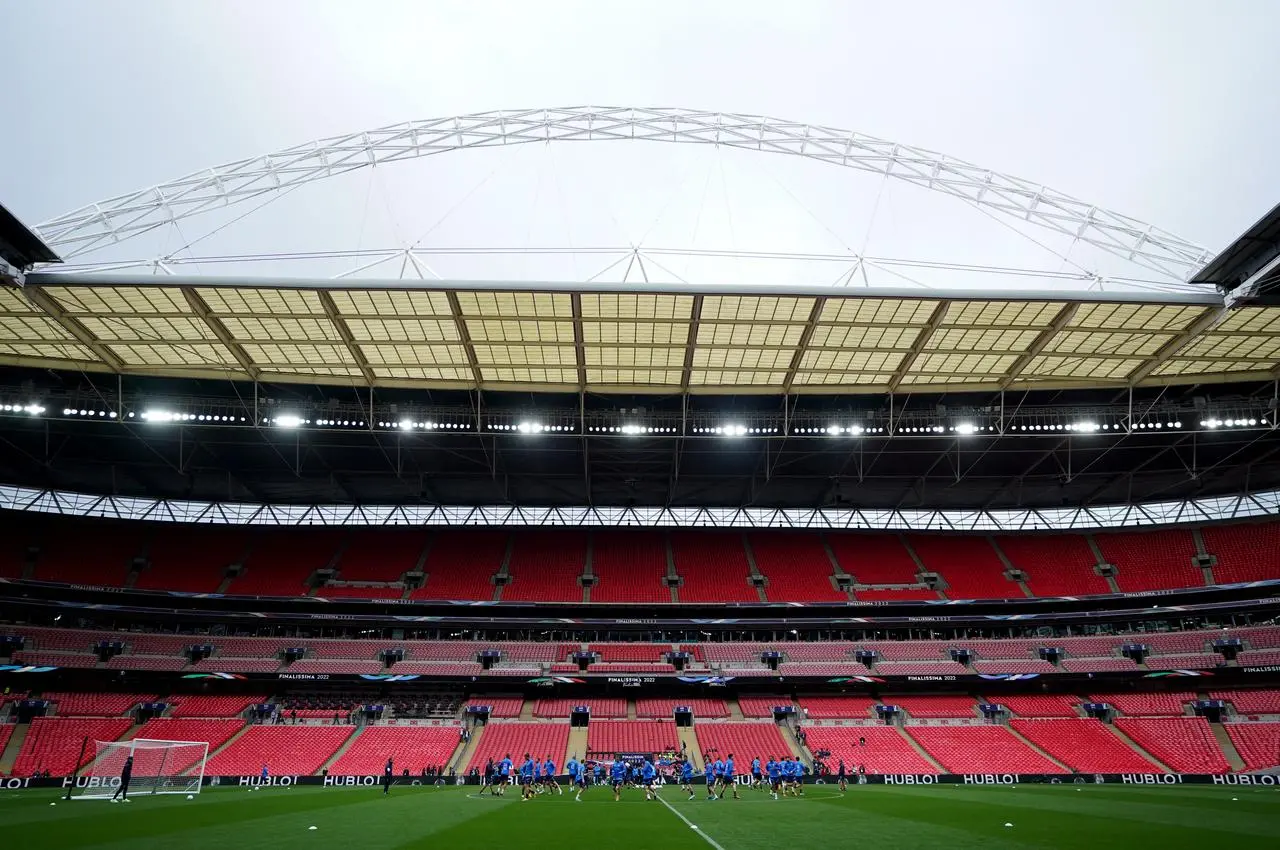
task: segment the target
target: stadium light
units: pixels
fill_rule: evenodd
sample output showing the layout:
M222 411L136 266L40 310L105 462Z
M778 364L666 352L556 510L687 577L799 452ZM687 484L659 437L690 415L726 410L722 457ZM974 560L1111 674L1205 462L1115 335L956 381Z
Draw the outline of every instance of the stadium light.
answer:
M978 427L971 423L960 423L954 427L955 434L964 435L973 435L978 431Z
M275 418L272 423L279 427L292 429L296 428L304 424L304 420L296 415L292 414L284 414Z
M166 423L175 421L179 419L179 415L169 411L163 410L144 410L141 414L141 419L151 423Z
M44 406L38 403L29 403L24 405L14 404L7 404L0 406L0 411L11 413L25 413L32 416L37 416L42 414L47 410Z

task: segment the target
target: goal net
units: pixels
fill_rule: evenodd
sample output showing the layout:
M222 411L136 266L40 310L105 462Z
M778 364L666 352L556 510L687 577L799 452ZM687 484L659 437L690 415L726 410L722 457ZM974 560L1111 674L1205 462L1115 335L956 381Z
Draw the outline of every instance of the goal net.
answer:
M95 799L111 797L119 786L122 772L128 758L133 758L128 795L170 794L197 794L201 790L208 750L208 742L170 741L147 739L134 739L120 742L95 741L96 753L75 779L71 799Z

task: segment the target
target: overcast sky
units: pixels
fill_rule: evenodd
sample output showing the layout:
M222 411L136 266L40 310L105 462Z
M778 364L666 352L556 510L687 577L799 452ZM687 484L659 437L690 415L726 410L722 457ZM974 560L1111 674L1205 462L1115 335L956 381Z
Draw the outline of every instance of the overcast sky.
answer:
M31 225L94 201L214 165L331 135L404 121L500 109L578 105L669 106L756 113L844 128L930 149L1036 181L1219 249L1280 200L1280 56L1274 48L1280 5L1272 0L1233 2L789 2L424 2L44 0L4 3L6 131L0 135L0 201ZM228 229L199 244L205 254L371 247L387 244L535 246L629 244L819 251L862 250L878 254L1056 269L1067 263L948 199L818 164L707 149L635 151L608 144L527 151L485 151L394 165L273 206L260 226ZM223 220L215 218L112 250L116 256L171 252ZM589 273L539 267L527 275Z

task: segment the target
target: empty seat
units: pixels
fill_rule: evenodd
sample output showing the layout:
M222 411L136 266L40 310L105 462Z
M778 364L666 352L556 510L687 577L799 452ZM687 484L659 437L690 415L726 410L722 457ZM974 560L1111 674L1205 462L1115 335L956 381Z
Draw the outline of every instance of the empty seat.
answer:
M582 602L583 590L578 581L584 571L587 538L584 533L567 531L547 532L520 531L513 534L508 571L510 581L502 590L503 601L568 602Z
M834 569L822 538L813 533L769 532L753 532L748 537L758 572L768 579L767 598L771 601L804 602L847 601L847 594L836 589L832 580Z
M405 770L415 775L427 768L445 768L460 743L460 728L455 726L435 727L397 726L366 726L355 738L350 745L328 769L329 775L382 775L388 757L394 759L394 770L398 774Z
M468 771L474 768L483 769L490 758L497 762L508 754L517 765L525 754L540 758L552 757L559 766L565 764L570 728L568 723L528 723L499 721L488 724L478 742L467 767ZM586 753L578 753L579 758L585 757Z
M99 719L81 718L51 718L39 717L32 721L14 765L13 773L17 776L27 776L46 770L55 776L65 776L91 762L96 756L95 741L115 741L127 732L132 724L131 720L124 718Z
M679 748L679 738L673 720L648 720L592 720L588 728L588 749L592 754L615 753L646 753L663 752Z
M1244 763L1247 770L1259 770L1280 766L1280 723L1228 723L1225 728L1233 744Z
M1010 726L1034 744L1067 766L1085 773L1151 773L1160 771L1157 766L1130 747L1103 722L1092 718L1056 719L1016 719L1010 720Z
M905 695L903 696L886 696L882 698L885 702L898 705L907 712L908 716L918 718L975 718L977 714L977 704L973 698L966 695Z
M735 770L744 774L748 771L752 759L759 757L763 765L771 758L789 756L793 753L776 725L770 722L728 722L702 724L697 727L697 740L704 754L709 753L715 758L725 758L732 754L735 760Z
M831 757L826 759L828 766L835 767L843 760L849 773L856 773L860 765L869 774L937 774L939 770L917 751L896 727L878 726L812 726L805 729L810 751L825 749L831 752ZM860 739L865 739L865 744L860 744Z
M226 748L210 758L205 771L208 775L257 776L264 764L272 775L310 775L316 773L350 737L356 727L347 725L299 726L287 725L252 726Z
M666 539L661 532L640 531L632 532L610 532L596 531L592 540L592 571L597 580L591 591L591 602L652 603L669 603L671 599L670 590L664 582L668 570Z
M759 595L749 582L749 568L741 534L728 532L676 532L670 538L676 568L683 581L679 590L680 602L759 602Z
M950 773L1043 773L1060 772L1061 768L1013 735L1003 726L909 726L905 729L922 747Z
M1116 726L1152 755L1177 772L1213 774L1228 773L1230 768L1206 720L1202 717L1185 717L1151 718L1121 717L1116 719Z

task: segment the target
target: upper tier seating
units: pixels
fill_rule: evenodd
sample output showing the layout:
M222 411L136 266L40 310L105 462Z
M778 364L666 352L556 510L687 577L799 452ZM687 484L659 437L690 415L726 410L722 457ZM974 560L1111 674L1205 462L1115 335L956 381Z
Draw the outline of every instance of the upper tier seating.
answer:
M538 699L533 710L534 717L561 720L567 720L574 707L584 705L589 707L592 720L614 718L625 718L627 714L627 700L620 698L589 698L578 699L561 698L557 699Z
M275 530L257 535L253 538L245 561L246 571L231 582L227 592L236 595L294 596L305 594L305 582L315 571L329 566L340 551L343 533L327 528Z
M808 719L866 719L872 717L872 708L876 703L875 698L859 696L800 696L799 704Z
M671 644L639 643L598 643L588 645L588 651L600 653L600 662L609 663L633 662L646 663L665 663L664 655L671 651Z
M1059 535L1009 536L994 539L1013 567L1027 573L1027 584L1032 593L1039 597L1093 595L1107 594L1112 592L1106 580L1094 572L1097 560L1084 535L1065 534Z
M588 726L588 750L593 753L641 753L666 751L680 747L676 725L670 720L594 720Z
M414 570L425 553L428 539L422 531L415 529L384 528L356 530L347 541L337 565L340 580L346 582L397 582L407 572Z
M492 722L485 727L467 766L468 771L474 768L483 770L488 759L500 760L508 754L517 765L526 753L536 757L544 758L549 755L561 766L566 760L570 727L568 723L544 723ZM585 757L586 753L578 753L579 758Z
M862 588L854 590L854 596L857 601L869 602L880 601L901 601L934 600L939 599L939 593L935 590L924 588Z
M703 698L668 699L645 698L636 700L637 718L670 718L674 716L674 709L679 706L686 706L692 709L695 720L728 717L728 707L723 699Z
M1123 592L1133 592L1205 586L1202 571L1192 565L1192 559L1197 553L1193 537L1188 530L1163 530L1151 532L1133 532L1121 534L1097 534L1095 539L1106 560L1117 567L1116 583Z
M759 602L759 595L748 581L750 572L741 534L734 532L715 532L695 533L682 531L672 533L670 539L676 570L683 580L679 590L680 602Z
M832 727L824 726L805 727L809 751L824 749L831 751L827 764L834 769L843 760L849 773L856 773L859 766L863 766L867 774L938 774L938 769L919 753L896 727L885 726ZM865 738L866 745L859 745L859 738Z
M1057 673L1060 668L1046 661L1026 660L976 660L973 665L974 670L980 674L1012 674L1035 673Z
M820 602L825 601L847 601L847 595L835 588L832 581L833 567L822 538L812 533L754 532L746 537L753 553L758 572L768 579L767 596L772 601Z
M90 669L96 667L100 661L96 655L84 653L56 652L39 652L27 650L13 652L13 661L16 664Z
M502 599L508 601L563 602L582 602L583 590L578 581L584 570L587 542L586 533L574 531L520 531L513 534L508 571L512 581L502 590Z
M592 540L592 571L597 581L591 590L591 602L599 603L671 603L670 589L663 583L667 573L667 542L664 534L644 531L596 531Z
M939 661L935 662L887 662L877 663L875 667L876 672L883 675L964 675L970 672L964 665L954 661Z
M1226 723L1225 728L1247 770L1257 770L1280 766L1280 723Z
M883 701L900 706L910 718L962 718L973 719L977 717L977 704L972 697L951 695L905 695L885 697Z
M1154 773L1159 771L1158 767L1130 747L1101 721L1089 718L1059 719L1015 719L1010 720L1010 726L1048 754L1070 767L1085 773Z
M793 706L791 696L780 695L778 696L739 696L738 703L744 717L753 718L773 718L773 708L780 706Z
M1192 692L1178 692L1174 693L1103 693L1091 695L1090 702L1109 703L1122 714L1130 716L1183 716L1185 703L1195 700L1197 696Z
M356 727L348 725L295 726L291 725L263 725L250 727L225 749L210 757L206 765L206 775L257 776L265 763L271 775L310 775L316 773L352 735Z
M1065 671L1086 673L1093 672L1131 671L1138 669L1136 663L1128 658L1114 656L1103 658L1069 658L1064 660L1061 666Z
M826 540L844 572L853 576L858 584L916 584L918 568L908 551L896 535L882 534L833 533L826 535Z
M500 570L508 550L508 534L504 531L474 530L451 530L436 533L429 546L423 568L426 574L425 585L411 593L410 599L435 600L489 600L493 598L494 588L491 578Z
M1014 716L1030 718L1079 717L1075 707L1082 701L1078 697L1067 695L1004 695L1000 696L988 695L988 702L1005 705Z
M517 718L523 708L524 698L520 696L489 695L477 695L471 697L467 702L467 707L483 705L490 706L490 718Z
M725 758L732 754L735 759L735 771L744 773L748 771L751 760L758 757L764 764L770 759L791 755L791 751L777 726L770 722L729 722L701 724L697 729L698 743L704 754L709 753L714 757Z
M1250 689L1210 691L1209 698L1230 701L1239 714L1280 714L1280 689Z
M1201 531L1206 553L1216 556L1217 562L1211 569L1215 582L1222 584L1272 579L1280 576L1280 522L1238 524L1205 526Z
M174 706L170 716L177 717L240 717L250 705L265 703L268 698L261 695L173 695L166 700Z
M413 775L419 775L424 768L445 768L461 740L459 727L367 726L355 738L347 749L328 769L329 774L338 776L357 775L381 775L388 758L394 758L394 769L397 774L406 769Z
M950 773L1035 773L1060 772L1061 768L1018 739L1004 726L967 726L908 726L907 731L922 747Z
M947 582L947 598L962 599L988 599L1023 598L1024 594L1016 583L1009 581L1004 575L1005 568L989 540L983 537L969 536L914 535L907 538L926 570L940 573Z
M78 520L74 534L54 522L44 527L34 574L35 580L76 584L122 587L131 568L133 560L141 555L144 547L143 533L146 527L141 524L91 520ZM91 548L86 549L86 540L92 540Z
M1202 717L1118 717L1115 725L1147 751L1176 772L1217 774L1230 772L1230 768L1206 720Z
M39 717L34 719L29 728L15 763L13 772L14 776L29 776L37 772L48 770L53 776L65 776L96 758L95 741L115 741L127 732L132 724L128 718L96 719ZM84 748L84 759L80 760L82 745L87 737L90 746Z
M137 575L134 587L148 590L172 590L195 593L209 593L217 591L224 580L227 567L243 558L248 550L250 538L245 530L233 527L180 526L158 523L152 526L154 532L147 554L149 566Z
M138 704L144 702L155 702L159 698L154 694L120 693L60 692L43 692L42 698L56 703L58 717L77 716L118 717L128 712Z

